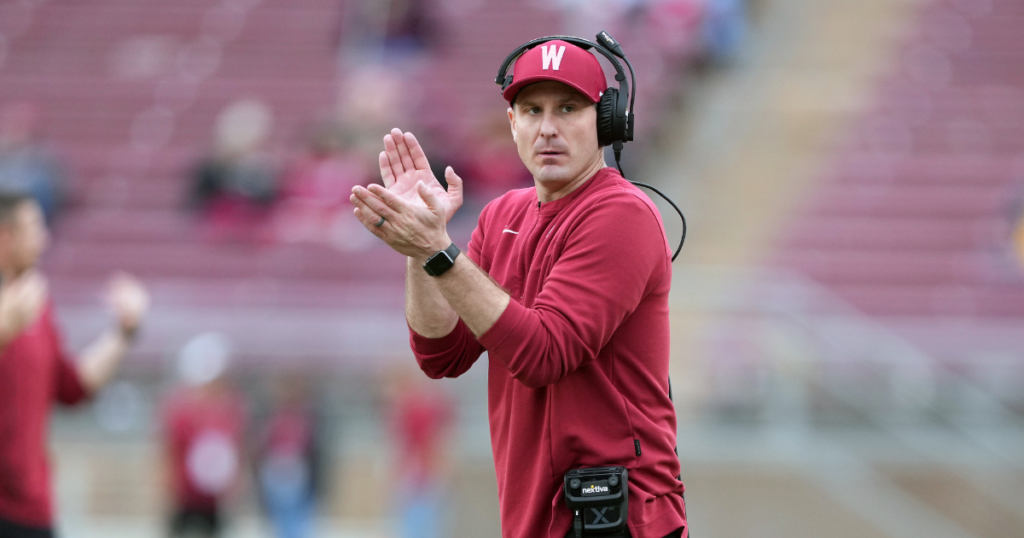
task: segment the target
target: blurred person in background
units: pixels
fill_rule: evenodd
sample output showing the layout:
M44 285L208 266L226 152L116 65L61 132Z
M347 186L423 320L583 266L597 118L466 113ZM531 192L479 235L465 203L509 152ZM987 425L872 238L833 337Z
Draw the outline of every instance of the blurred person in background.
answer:
M219 333L205 333L195 337L184 345L178 357L178 373L182 384L163 402L162 421L166 476L171 496L170 537L189 536L214 537L222 535L224 527L224 508L238 488L244 459L244 444L247 425L247 407L244 399L228 382L225 375L231 360L231 345L227 337Z
M705 51L710 61L719 64L727 64L735 59L740 50L746 37L747 29L746 0L707 0L703 23Z
M503 87L511 133L522 162L534 177L534 188L512 190L491 203L482 211L464 257L447 232L448 223L463 203L462 179L450 167L446 170L447 190L437 180L415 135L394 128L385 138L379 161L383 185L353 188L354 214L368 230L406 258L406 314L411 346L421 369L431 378L457 377L468 371L486 350L489 357L488 404L503 537L561 538L573 535L573 516L563 500L563 476L572 468L622 466L628 468L629 527L606 537L685 538L688 533L676 441L676 413L669 394L669 294L672 278L671 253L659 212L650 199L605 162L603 146L625 137L625 130L609 132L611 102L599 121L598 104L609 92L604 71L594 54L567 41L551 40L522 52L514 62L512 82ZM605 142L599 136L600 125L606 125Z
M462 159L459 165L467 177L473 178L472 184L466 186L466 200L471 213L476 214L488 202L513 189L530 187L533 181L529 171L523 167L516 149L508 143L509 129L507 119L497 115L483 114L475 135L464 144L465 151L459 152Z
M438 387L424 383L413 371L403 368L392 373L387 386L392 439L395 446L397 460L392 490L397 494L396 502L398 509L398 538L440 538L447 535L445 531L445 517L446 493L449 469L445 444L453 420L454 406L448 395Z
M562 15L561 26L566 35L585 35L591 33L593 28L601 28L615 35L620 35L623 23L627 22L635 13L641 11L651 0L556 0L551 3L557 5Z
M189 207L199 212L204 222L205 232L211 239L252 241L264 238L266 222L269 210L277 195L277 172L275 163L267 149L273 123L273 116L269 107L261 101L252 99L234 101L222 110L216 120L212 153L195 169L188 199Z
M409 96L405 86L407 77L416 75L379 65L369 64L364 59L345 68L346 75L338 91L335 113L339 122L346 126L346 133L352 150L371 156L371 169L376 173L376 155L379 149L380 139L379 133L390 128L398 118L406 114L416 106L418 100L416 96Z
M350 218L348 197L354 185L367 185L372 179L372 158L353 146L353 134L338 122L331 121L318 126L311 138L307 151L290 168L281 182L280 199L274 210L274 232L277 240L288 243L305 242L326 244L348 250L357 249L370 244L361 226Z
M262 427L256 452L256 471L262 502L277 538L303 538L311 536L316 514L316 508L322 492L323 464L320 429L314 402L306 379L296 374L279 378L274 391L272 408Z
M29 194L36 200L42 210L47 223L52 223L61 206L63 199L63 171L52 150L40 141L40 114L38 109L28 102L6 104L0 111L0 190L7 192L17 192Z
M67 405L75 404L95 394L112 378L136 336L141 320L148 308L148 294L139 282L126 274L115 275L110 285L109 302L115 314L116 326L102 335L74 361L66 353L54 320L54 308L47 289L47 282L36 266L49 238L39 203L26 194L2 193L0 197L0 355L0 538L41 538L54 536L47 440L48 415L54 400Z
M652 3L647 11L646 26L647 34L659 52L660 56L673 65L687 62L695 58L701 50L703 45L702 24L706 8L706 0L657 0Z
M428 15L433 7L428 0L391 0L383 2L372 0L358 0L346 3L338 29L339 50L349 49L361 55L371 54L393 60L403 60L427 50L436 41L437 31L432 25Z
M1004 243L1000 242L1000 249L1003 253L1000 258L1010 258L1008 263L1011 267L1008 278L1015 280L1024 275L1024 173L1022 176L1016 179L1009 190L1006 213L1008 232Z

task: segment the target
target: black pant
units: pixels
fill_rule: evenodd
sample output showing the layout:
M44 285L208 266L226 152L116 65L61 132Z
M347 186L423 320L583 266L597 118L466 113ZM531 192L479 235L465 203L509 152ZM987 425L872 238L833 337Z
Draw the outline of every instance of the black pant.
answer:
M219 514L217 510L200 510L188 508L181 508L171 517L171 536L180 536L192 533L199 534L203 536L212 537L220 536L222 529L222 522Z
M631 535L627 528L620 533L609 535L601 535L601 538L631 538ZM665 536L664 538L681 538L682 534L684 528L680 528ZM567 532L566 538L574 538L575 536L574 532L571 528L568 534Z
M0 538L54 538L54 533L52 529L48 528L34 528L28 527L0 518Z

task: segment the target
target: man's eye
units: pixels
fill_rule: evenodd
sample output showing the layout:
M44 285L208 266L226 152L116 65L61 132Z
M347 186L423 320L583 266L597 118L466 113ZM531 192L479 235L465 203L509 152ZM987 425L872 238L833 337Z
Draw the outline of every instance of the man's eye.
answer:
M529 115L530 114L538 114L541 112L540 111L539 107L533 107L528 110Z
M563 113L570 113L574 111L575 109L576 108L572 105L562 105L561 109Z

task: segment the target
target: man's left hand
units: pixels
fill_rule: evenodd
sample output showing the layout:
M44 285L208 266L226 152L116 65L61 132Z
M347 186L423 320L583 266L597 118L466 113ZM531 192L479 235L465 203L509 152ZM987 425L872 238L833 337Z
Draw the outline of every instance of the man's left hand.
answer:
M148 310L150 302L149 296L146 290L139 280L126 273L117 273L111 280L109 287L108 300L117 318L118 324L122 333L128 335L134 335L143 317Z
M356 207L354 213L363 225L371 232L398 252L422 262L437 252L446 248L452 243L446 231L445 207L430 188L421 181L414 186L423 205L406 200L380 185L373 184L366 188L358 186L354 188L351 200ZM380 217L384 217L384 221L379 227Z

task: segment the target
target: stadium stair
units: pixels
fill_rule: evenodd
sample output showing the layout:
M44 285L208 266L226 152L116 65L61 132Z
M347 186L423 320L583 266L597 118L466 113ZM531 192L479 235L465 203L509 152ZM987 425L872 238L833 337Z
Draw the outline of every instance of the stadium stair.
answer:
M818 176L819 180L794 211L774 262L808 275L863 312L880 317L931 354L952 365L986 366L981 362L1017 356L1024 341L1024 264L1012 247L1013 231L1024 207L1024 66L1022 59L1024 8L1019 2L998 0L987 2L934 1L922 5L915 29L907 35L895 60L878 82L869 106L861 112Z

